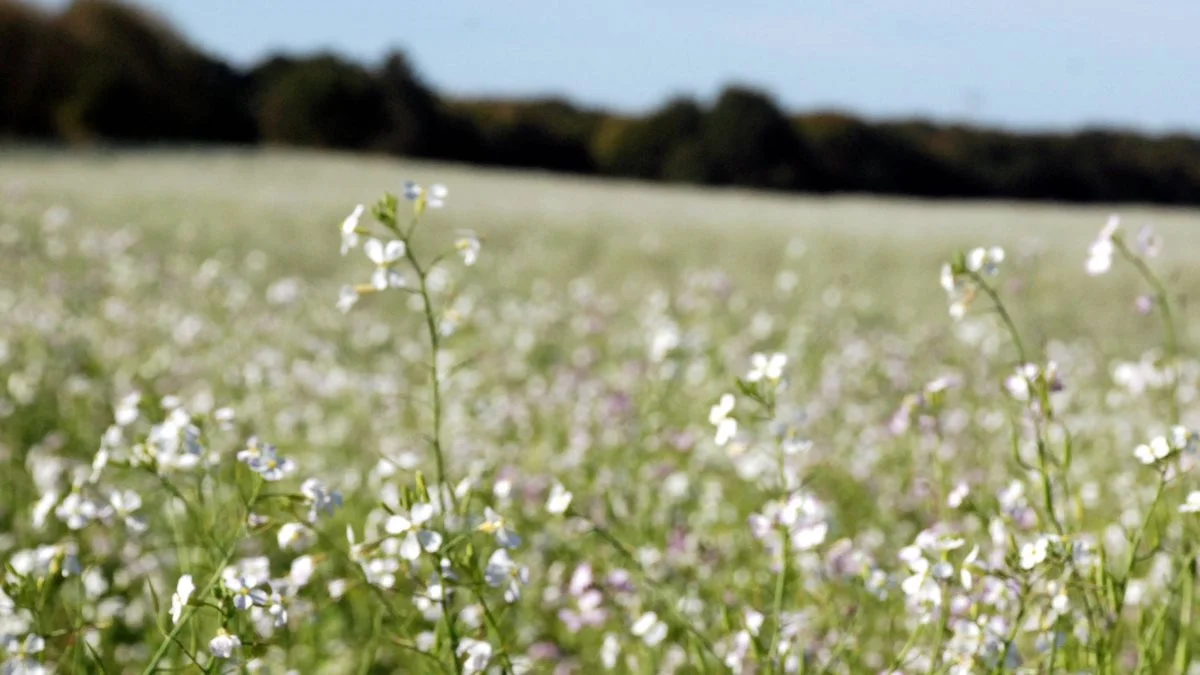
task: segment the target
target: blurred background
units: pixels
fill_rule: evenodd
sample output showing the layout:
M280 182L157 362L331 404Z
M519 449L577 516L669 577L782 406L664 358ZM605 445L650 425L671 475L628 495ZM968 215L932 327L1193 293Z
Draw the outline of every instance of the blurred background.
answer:
M1083 202L1200 203L1200 82L1193 73L1200 60L1200 4L1180 0L1145 5L1108 0L1020 3L766 1L747 7L709 1L554 5L523 0L501 3L455 1L424 3L294 1L284 4L233 0L58 1L0 0L0 136L8 145L131 146L296 146L699 185L728 185L803 193L872 193L933 197L1004 198Z

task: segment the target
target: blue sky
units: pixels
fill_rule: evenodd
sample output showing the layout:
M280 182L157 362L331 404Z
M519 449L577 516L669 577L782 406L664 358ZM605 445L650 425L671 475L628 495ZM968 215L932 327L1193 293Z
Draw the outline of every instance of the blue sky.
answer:
M705 0L606 0L599 2L532 0L144 0L140 3L161 12L203 49L245 65L273 50L305 51L328 49L371 62L392 46L404 49L428 82L444 93L473 95L563 95L579 103L641 112L678 93L707 98L734 81L766 88L790 109L838 108L875 118L915 115L1028 129L1060 129L1112 124L1149 131L1200 130L1200 1L1160 0L1150 4L1127 0L762 0L740 3Z

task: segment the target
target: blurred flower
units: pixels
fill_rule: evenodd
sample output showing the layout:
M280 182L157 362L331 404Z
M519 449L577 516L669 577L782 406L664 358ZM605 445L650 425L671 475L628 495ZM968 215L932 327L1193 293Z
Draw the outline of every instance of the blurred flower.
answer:
M473 266L476 262L481 248L481 244L474 232L467 230L460 231L455 241L455 247L462 258L463 262L466 266Z
M1200 513L1200 491L1192 491L1187 495L1185 503L1180 506L1178 510L1183 513Z
M641 615L631 626L631 633L636 637L640 637L647 646L654 647L658 645L666 638L668 631L667 625L659 619L656 613L651 610Z
M570 505L573 496L571 492L567 491L562 484L556 482L551 489L547 501L546 508L549 513L556 515L560 515L564 513Z
M371 286L377 290L402 287L406 284L403 275L393 270L392 266L406 254L406 244L400 240L391 240L385 244L377 238L369 238L364 244L364 251L371 262L375 263L376 267L371 279Z
M1112 239L1120 227L1120 217L1114 213L1109 218L1106 224L1099 234L1097 238L1089 247L1089 255L1086 265L1086 270L1089 275L1094 276L1105 274L1111 269L1115 246Z
M34 634L25 635L24 640L18 640L14 637L8 638L4 648L8 658L0 666L0 672L4 675L42 675L50 672L34 657L45 649L45 641L41 636Z
M359 238L358 233L359 221L365 209L364 205L360 204L354 208L351 214L346 217L341 226L341 255L346 255L348 251L357 246Z
M756 353L751 356L752 367L746 377L748 382L758 382L765 378L772 382L778 381L782 376L783 368L787 365L788 357L782 353L775 353L769 356L762 353Z
M177 583L176 589L171 599L170 615L172 619L172 624L175 625L179 623L182 614L195 588L192 576L185 574L180 577Z
M231 634L222 627L218 629L217 635L210 640L209 648L214 657L222 659L227 659L231 657L234 651L241 647L241 640L235 635Z
M722 396L717 404L713 405L710 410L709 422L717 427L715 437L715 441L718 446L724 446L736 435L738 428L738 421L728 415L735 407L736 400L733 395L727 393Z

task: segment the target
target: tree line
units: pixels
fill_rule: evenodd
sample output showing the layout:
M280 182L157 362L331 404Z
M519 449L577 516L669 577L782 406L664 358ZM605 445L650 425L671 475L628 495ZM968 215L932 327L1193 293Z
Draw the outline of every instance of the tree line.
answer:
M438 96L398 50L366 66L330 53L273 56L243 71L201 52L157 16L112 0L78 0L56 13L16 0L0 0L0 137L54 142L267 144L353 150L481 164L705 185L726 185L812 193L859 192L937 197L981 197L1078 201L1134 201L1179 204L1200 204L1200 138L1184 135L1150 136L1119 130L1090 129L1072 133L1020 133L923 121L868 122L847 114L825 112L789 115L766 93L747 86L730 85L710 103L680 97L641 117L578 107L565 100L465 100Z

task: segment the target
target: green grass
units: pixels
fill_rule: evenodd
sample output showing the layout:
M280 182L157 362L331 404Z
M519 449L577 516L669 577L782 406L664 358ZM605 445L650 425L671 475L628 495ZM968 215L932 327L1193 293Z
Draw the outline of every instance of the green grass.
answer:
M155 659L198 672L259 658L269 672L450 672L472 666L450 653L467 638L489 641L494 668L598 672L605 643L619 647L616 672L721 672L725 657L761 672L946 672L956 657L969 665L966 622L996 627L1030 672L1182 672L1200 643L1189 609L1186 564L1197 554L1197 520L1176 510L1195 486L1190 453L1168 459L1176 472L1155 502L1159 474L1134 460L1133 449L1178 421L1195 428L1200 366L1192 357L1190 291L1200 279L1188 263L1200 250L1197 212L1128 206L1072 207L991 202L926 202L849 196L820 198L643 185L319 153L166 150L83 154L7 150L0 164L0 468L0 560L22 570L27 550L70 542L86 575L10 570L0 588L0 636L43 635L46 659L63 672L139 672ZM449 185L448 206L425 213L409 245L422 267L445 249L444 278L430 277L431 310L401 290L367 295L346 315L334 309L341 285L366 282L373 268L359 249L340 257L338 225L354 205L401 191L405 179ZM258 631L221 583L204 592L225 561L267 555L271 578L284 578L299 552L279 549L278 526L305 518L297 491L308 476L342 492L346 506L314 525L314 579L287 597L288 625ZM392 543L364 555L397 562L394 583L366 586L344 537L388 539L381 524L435 482L438 445L452 486L469 477L451 517L431 519L457 577L448 622L417 597L438 573L433 555L399 563ZM1128 242L1145 222L1167 241L1150 268L1170 286L1182 346L1177 393L1182 419L1172 419L1170 378L1141 390L1113 378L1119 363L1137 363L1151 377L1164 352L1161 316L1133 311L1147 281L1122 260L1103 278L1083 273L1088 246L1112 211L1121 212ZM1007 396L1003 384L1016 364L1013 342L984 296L955 324L937 278L943 262L974 245L1002 245L1009 253L994 283L1034 362L1057 361L1066 388L1052 397L1053 419ZM912 573L898 553L928 527L967 543L943 555L955 572L940 591L967 604L960 614L923 625L900 585ZM164 420L164 395L179 396L214 455L211 467L165 472L129 465L153 424ZM797 490L818 500L828 535L816 546L788 551L786 577L747 522ZM716 447L708 409L747 372L756 351L787 353L786 387L743 391L735 409L744 435L732 446ZM524 538L511 556L530 573L520 599L510 604L482 575L497 541L474 527L487 504ZM149 529L139 535L112 515L71 531L61 501L74 491L101 509L115 488L139 491ZM1087 570L1055 552L1029 571L1018 565L1020 547L1055 529L1045 507L1046 484L1065 538L1103 548L1108 558ZM112 447L113 461L89 483L92 461L119 400L132 390L143 393L141 416ZM298 471L266 485L233 455L254 435L276 445ZM590 565L603 616L578 630L559 610L578 610L569 580ZM169 596L182 573L195 577L194 614L167 641ZM947 374L961 382L917 408L908 431L891 429L893 417L929 382ZM437 326L449 307L463 317L437 345L441 392L431 392L427 312ZM993 567L985 582L963 589L958 568L975 544ZM480 262L466 268L451 251L462 227L484 239ZM242 639L238 659L213 661L207 646L220 627ZM669 627L661 644L632 633L631 625L651 610ZM575 494L567 517L545 513L546 493L558 481ZM1025 626L1048 611L1060 588L1070 600L1052 623ZM1000 510L996 496L1017 480L1026 501ZM222 431L210 412L225 405L237 412L234 428ZM973 497L957 510L945 502L960 481ZM755 611L765 616L757 637L739 636ZM979 650L971 673L1004 666ZM787 438L812 441L807 451L781 454ZM271 520L243 532L247 508ZM652 345L668 334L679 344L657 355ZM60 205L70 214L56 227L45 214ZM1056 629L1064 637L1058 649L1040 649ZM330 597L330 581L346 581L347 595ZM1141 556L1125 576L1132 538ZM632 591L608 578L628 573Z

